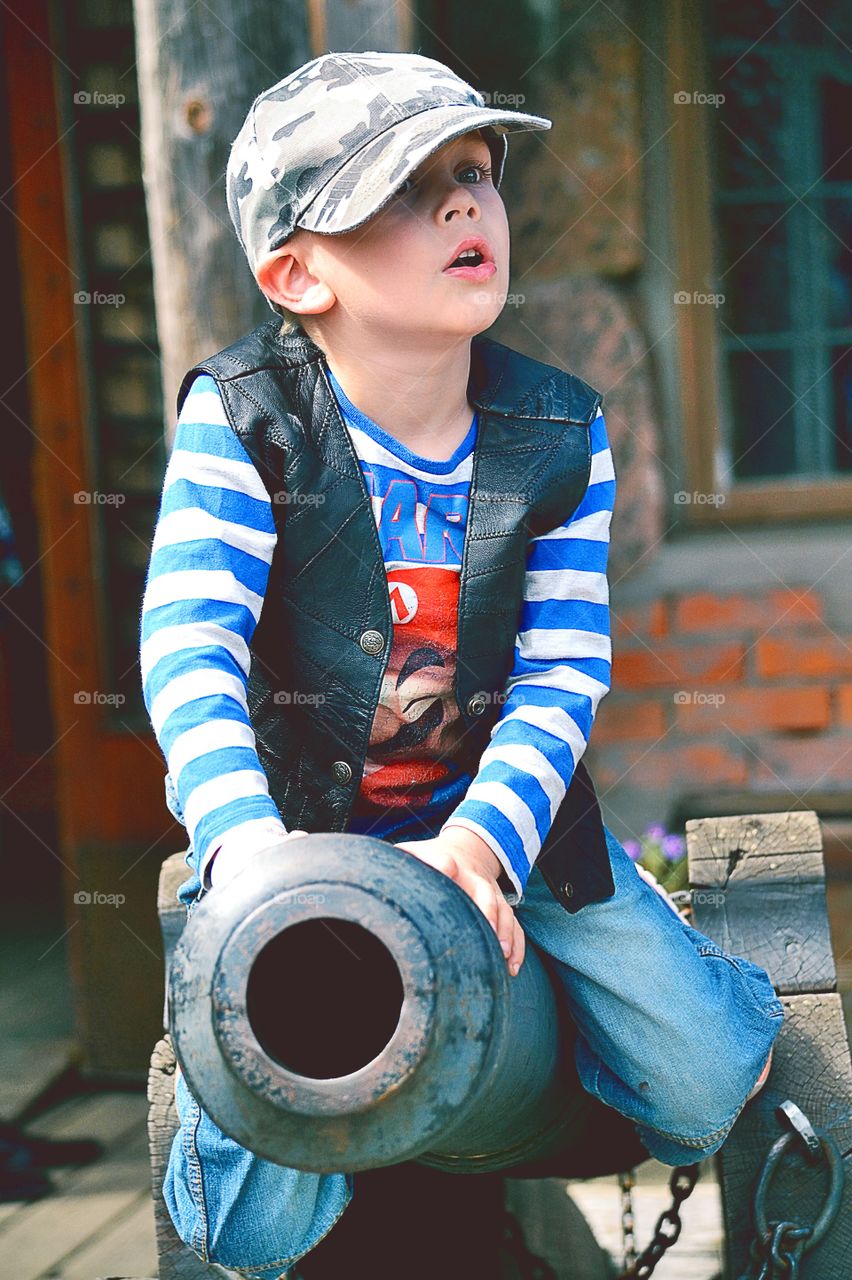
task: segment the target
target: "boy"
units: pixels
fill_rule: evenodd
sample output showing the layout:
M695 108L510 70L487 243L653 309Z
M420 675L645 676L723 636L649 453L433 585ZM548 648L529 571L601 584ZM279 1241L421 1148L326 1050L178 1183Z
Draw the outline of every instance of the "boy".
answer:
M643 877L605 826L581 759L611 671L606 556L615 484L600 395L577 378L480 337L501 312L509 282L509 227L499 189L509 128L549 128L543 117L487 109L481 96L441 64L414 54L323 54L258 97L232 149L227 178L229 212L257 283L284 326L268 323L186 374L141 617L145 701L168 764L167 803L189 830L191 876L178 893L190 911L206 892L222 892L259 849L308 831L343 830L386 838L454 878L494 926L513 976L523 962L525 932L549 957L579 1030L575 1060L584 1089L631 1120L649 1153L674 1166L715 1152L761 1080L784 1012L763 969L723 951L687 925ZM328 1234L353 1197L350 1174L312 1175L274 1165L237 1146L201 1111L178 1072L176 1098L180 1121L163 1192L178 1234L206 1260L274 1280Z

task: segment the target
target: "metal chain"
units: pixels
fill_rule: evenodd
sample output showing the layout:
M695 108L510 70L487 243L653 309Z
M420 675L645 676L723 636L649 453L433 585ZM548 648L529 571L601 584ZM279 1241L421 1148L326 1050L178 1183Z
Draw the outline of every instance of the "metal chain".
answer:
M626 1270L635 1265L638 1257L635 1239L635 1220L632 1191L636 1184L635 1175L635 1169L631 1169L618 1174L618 1180L621 1191L621 1206L622 1250L623 1256L622 1267Z
M791 1128L775 1141L767 1154L756 1184L753 1206L754 1237L750 1243L748 1265L738 1280L797 1280L801 1257L823 1239L834 1220L841 1205L845 1176L843 1158L832 1136L814 1129L807 1117L795 1103L788 1099L776 1108L776 1115ZM787 1154L797 1150L814 1168L824 1161L830 1173L830 1181L820 1213L813 1225L807 1226L790 1221L768 1220L765 1200L769 1186L776 1169Z
M673 1198L673 1204L659 1216L651 1242L634 1263L621 1273L617 1280L645 1280L652 1275L658 1263L665 1253L678 1239L682 1228L679 1207L691 1194L700 1176L700 1165L694 1165L674 1167L669 1182Z

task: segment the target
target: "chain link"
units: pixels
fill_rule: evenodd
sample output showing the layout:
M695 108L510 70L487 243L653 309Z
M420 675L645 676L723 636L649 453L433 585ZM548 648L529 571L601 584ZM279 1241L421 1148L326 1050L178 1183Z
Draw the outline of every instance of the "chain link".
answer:
M658 1263L665 1253L678 1239L682 1228L679 1207L691 1194L700 1176L700 1165L694 1165L674 1167L669 1181L674 1203L658 1217L652 1240L640 1256L619 1276L617 1280L645 1280L652 1275Z
M635 1169L631 1169L618 1174L618 1180L621 1191L621 1198L622 1214L621 1219L623 1256L622 1267L626 1270L635 1265L638 1255L636 1250L635 1233L635 1218L632 1191L636 1184L635 1175Z
M766 1156L757 1181L754 1194L753 1219L755 1234L750 1244L748 1265L738 1280L797 1280L801 1257L823 1239L836 1216L841 1204L845 1177L843 1159L832 1136L815 1130L806 1116L795 1103L788 1099L776 1108L776 1115L791 1128L774 1142ZM789 1221L768 1220L765 1200L776 1169L788 1154L795 1154L797 1149L814 1168L824 1161L830 1173L830 1181L820 1213L813 1225L808 1226Z

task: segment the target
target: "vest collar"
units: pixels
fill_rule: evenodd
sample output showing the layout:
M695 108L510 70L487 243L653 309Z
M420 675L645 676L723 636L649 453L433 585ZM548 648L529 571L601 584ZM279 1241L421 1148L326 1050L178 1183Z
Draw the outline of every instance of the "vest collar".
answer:
M560 370L527 356L482 335L472 338L468 399L479 410L517 420L588 424L594 416L601 397L580 380ZM283 336L279 334L280 322L274 319L263 324L253 334L263 346L272 348L277 366L296 369L314 363L326 364L324 352L302 331Z

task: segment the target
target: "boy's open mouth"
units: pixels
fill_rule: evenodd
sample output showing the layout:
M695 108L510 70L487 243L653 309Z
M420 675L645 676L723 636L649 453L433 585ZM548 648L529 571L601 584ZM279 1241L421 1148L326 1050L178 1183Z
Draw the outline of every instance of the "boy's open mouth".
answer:
M479 266L484 260L483 255L477 250L467 250L456 258L450 265L451 267L466 266Z
M494 256L487 242L482 237L474 236L461 241L456 247L454 257L445 266L444 270L456 269L466 267L477 267L485 263L493 263Z
M487 242L480 237L471 237L457 245L454 258L444 267L444 272L461 275L467 278L478 279L485 279L497 272L493 254Z

